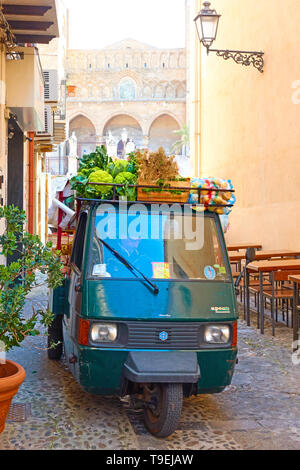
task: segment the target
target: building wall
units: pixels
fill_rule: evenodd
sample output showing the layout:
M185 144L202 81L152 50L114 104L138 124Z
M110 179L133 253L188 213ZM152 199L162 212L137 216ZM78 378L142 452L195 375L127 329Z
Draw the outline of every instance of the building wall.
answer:
M6 184L5 177L7 172L6 168L7 162L7 121L5 118L6 89L5 78L6 74L5 67L6 62L5 57L5 52L4 45L0 45L0 170L0 174L2 173L4 177L4 183L0 191L5 203L6 193Z
M6 191L7 159L7 122L5 118L5 101L6 97L5 74L5 52L4 45L0 45L0 170L0 174L2 173L4 177L4 183L1 188L0 193L4 203L6 199ZM4 227L2 219L0 222L0 232L2 233ZM0 255L0 263L3 264L5 259Z
M188 68L187 69L187 78L188 100L187 107L189 128L190 130L190 152L191 164L194 176L199 176L201 172L201 118L202 114L201 97L201 87L202 83L201 76L202 71L201 66L201 48L194 23L194 19L201 8L202 2L201 0L186 0L186 37L187 59Z
M201 159L195 164L200 166L202 176L214 175L231 179L236 189L237 204L232 213L228 238L230 242L246 241L261 242L266 249L300 249L300 239L298 235L300 206L300 139L299 135L300 115L300 74L299 57L300 37L297 33L300 20L300 5L298 0L277 0L275 6L273 0L261 0L257 3L250 0L214 0L213 7L222 15L214 48L265 51L265 70L262 75L255 68L238 65L231 60L225 61L212 53L207 57L204 47L201 54L194 54L198 46L197 39L193 51L198 72L201 71L201 123L199 127L201 134L201 154L196 156Z
M162 50L128 39L102 50L68 50L68 84L76 87L75 95L67 98L67 109L69 122L81 115L89 119L96 130L96 143L106 142L104 132L108 130L107 123L114 117L120 115L128 115L136 121L141 130L144 145L148 145L151 135L150 128L156 118L162 115L168 115L171 119L174 131L186 123L186 54L185 49ZM170 120L166 127L166 132L170 126ZM123 127L127 127L125 118ZM174 134L174 142L178 138Z

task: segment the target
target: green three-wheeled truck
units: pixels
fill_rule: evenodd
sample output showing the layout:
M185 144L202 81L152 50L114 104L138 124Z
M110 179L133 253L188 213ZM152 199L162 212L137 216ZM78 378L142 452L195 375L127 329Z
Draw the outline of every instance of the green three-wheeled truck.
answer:
M143 403L145 423L148 430L157 437L165 437L174 432L181 414L183 398L199 394L221 393L231 382L237 358L237 322L238 316L234 286L220 219L216 213L188 204L165 204L111 201L79 200L77 226L70 263L70 269L63 286L51 293L50 306L55 317L49 331L49 343L56 342L56 347L49 349L49 359L59 360L63 352L76 381L88 392L101 395L131 396L133 401Z

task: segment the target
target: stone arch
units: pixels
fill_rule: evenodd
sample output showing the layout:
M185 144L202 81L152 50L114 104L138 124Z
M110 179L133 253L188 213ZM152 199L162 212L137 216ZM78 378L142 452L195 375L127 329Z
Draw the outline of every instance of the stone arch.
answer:
M175 98L176 95L175 88L170 84L166 87L165 94L166 99L171 99Z
M145 135L149 135L150 130L154 122L160 117L164 115L167 115L175 120L179 128L183 128L183 124L181 120L178 116L167 109L165 111L161 112L158 113L149 120L147 126L145 130Z
M137 94L137 85L133 78L129 76L124 76L121 80L119 84L119 93L120 99L128 101L133 100L136 98Z
M69 119L69 135L71 136L74 131L77 138L78 144L78 150L77 152L80 158L84 154L90 153L94 151L97 144L97 140L96 127L90 118L84 113L79 112Z
M165 96L165 87L162 83L158 83L155 87L154 92L154 97L157 98L164 98Z
M110 99L112 96L112 91L110 87L108 86L104 86L102 92L104 100L105 99Z
M171 154L171 150L172 146L178 138L173 132L174 131L180 129L182 126L180 122L177 117L168 112L164 112L166 113L161 113L153 119L149 127L148 133L149 137L149 150L155 151L162 146L165 150L167 154Z
M116 149L120 150L121 135L125 128L128 136L128 140L132 140L137 148L142 148L143 144L143 130L141 125L136 117L131 115L127 113L120 112L113 115L108 118L103 126L103 130L102 134L105 139L108 135L112 135Z
M179 84L176 89L176 98L185 98L186 96L186 89L184 84L182 83L183 84Z
M153 94L153 90L152 89L149 85L145 85L142 92L142 96L145 98L152 98Z

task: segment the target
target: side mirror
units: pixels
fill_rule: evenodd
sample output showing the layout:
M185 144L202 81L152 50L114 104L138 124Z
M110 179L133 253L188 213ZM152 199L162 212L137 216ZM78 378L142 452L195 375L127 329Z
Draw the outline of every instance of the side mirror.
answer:
M246 264L248 264L254 261L256 256L256 251L255 249L251 247L252 248L248 248L246 252Z
M251 247L252 248L248 248L246 252L246 262L245 266L243 270L237 279L235 283L235 288L238 288L241 281L242 277L244 277L246 270L246 266L255 260L256 255L256 251L255 249Z

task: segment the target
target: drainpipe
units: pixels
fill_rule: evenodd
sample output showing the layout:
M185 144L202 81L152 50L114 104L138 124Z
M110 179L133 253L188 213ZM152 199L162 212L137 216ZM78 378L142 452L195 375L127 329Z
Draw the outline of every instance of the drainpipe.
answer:
M28 207L28 232L32 234L33 234L34 224L34 215L33 211L34 205L34 132L30 132L29 131L28 136L30 140L29 143L29 168L28 166L29 172L29 186Z

